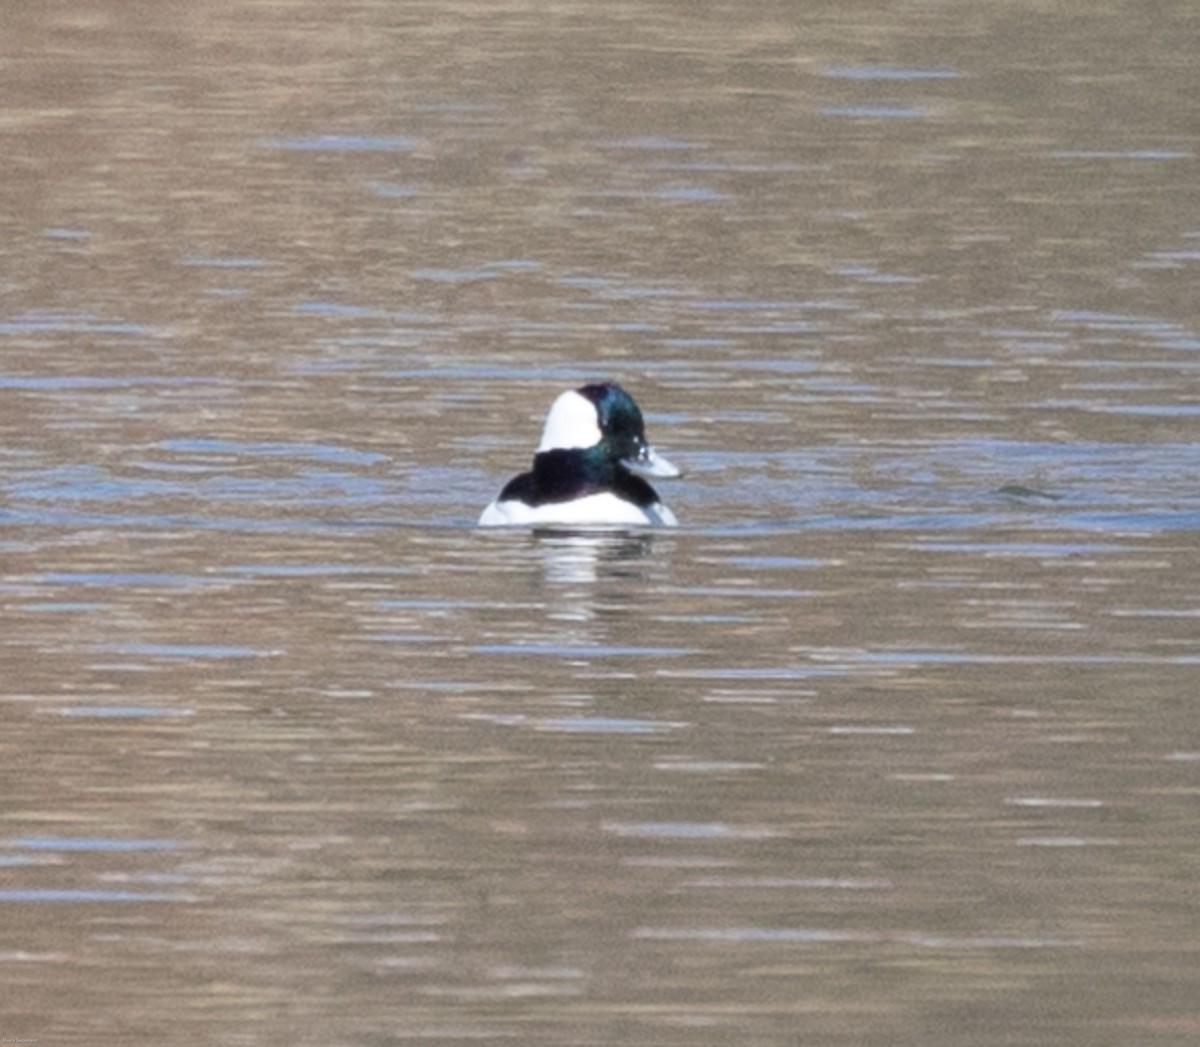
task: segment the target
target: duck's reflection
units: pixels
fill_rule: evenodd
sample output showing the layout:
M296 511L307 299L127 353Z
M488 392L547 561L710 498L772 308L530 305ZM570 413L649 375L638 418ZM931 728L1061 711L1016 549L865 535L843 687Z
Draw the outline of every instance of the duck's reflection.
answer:
M591 621L607 607L623 607L642 593L663 569L662 554L674 546L673 540L660 532L569 529L547 529L533 531L531 539L541 559L548 611L552 617L577 621Z
M532 532L533 541L541 554L546 582L553 585L592 584L605 577L636 577L642 575L643 562L654 548L656 535L648 532L627 532L591 530L544 529Z

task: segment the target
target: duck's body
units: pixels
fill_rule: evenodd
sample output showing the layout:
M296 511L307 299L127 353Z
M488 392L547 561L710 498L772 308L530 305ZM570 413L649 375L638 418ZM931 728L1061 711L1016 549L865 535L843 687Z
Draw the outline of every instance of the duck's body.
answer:
M631 397L616 383L600 383L563 393L552 406L530 471L513 478L480 516L480 526L676 526L677 520L643 476L672 477L680 474L672 464L656 454L646 441L641 411Z

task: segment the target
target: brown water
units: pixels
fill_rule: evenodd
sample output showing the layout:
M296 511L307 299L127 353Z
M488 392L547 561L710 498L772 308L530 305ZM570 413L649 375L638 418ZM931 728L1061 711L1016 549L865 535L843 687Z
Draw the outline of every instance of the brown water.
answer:
M1197 7L1179 2L713 3L89 2L2 4L0 133L0 1038L52 1044L546 1044L1151 1047L1200 1043L1200 367ZM525 465L552 396L596 376L621 379L644 405L654 443L689 473L659 489L685 525L671 534L590 536L479 532L471 524L505 478Z

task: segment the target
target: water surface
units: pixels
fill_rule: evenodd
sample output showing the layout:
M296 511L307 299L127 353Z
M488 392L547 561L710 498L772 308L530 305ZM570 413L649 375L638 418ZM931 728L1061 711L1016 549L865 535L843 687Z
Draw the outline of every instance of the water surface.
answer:
M5 1036L51 1043L403 1043L971 1045L1192 1045L1200 1035L1195 855L1200 661L1200 370L1198 137L1187 84L1198 42L1191 4L789 4L259 3L8 5L0 66L0 715L4 716L0 896ZM687 474L660 489L685 526L655 534L480 533L472 523L506 478L526 465L545 409L561 389L601 377L621 379L644 406L652 438Z

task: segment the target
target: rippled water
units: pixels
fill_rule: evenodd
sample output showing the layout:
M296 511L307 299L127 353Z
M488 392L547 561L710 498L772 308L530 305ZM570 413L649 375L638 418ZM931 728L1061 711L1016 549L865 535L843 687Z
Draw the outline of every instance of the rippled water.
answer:
M1200 1035L1195 847L1200 743L1200 380L1200 179L1191 81L1199 24L1190 3L828 4L225 3L9 5L0 55L0 715L4 716L0 845L0 1035L46 1043L442 1044L518 1040L550 1044L1192 1045ZM684 526L646 534L478 532L478 511L529 458L545 408L562 388L600 377L621 379L645 408L652 439L687 475L659 486Z

